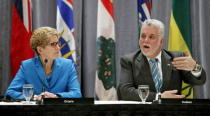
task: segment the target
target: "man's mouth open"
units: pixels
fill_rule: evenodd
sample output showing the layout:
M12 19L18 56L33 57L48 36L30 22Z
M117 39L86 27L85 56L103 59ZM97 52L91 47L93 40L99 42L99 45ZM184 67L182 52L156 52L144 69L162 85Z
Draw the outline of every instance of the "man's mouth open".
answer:
M143 45L144 50L145 49L149 49L151 47L148 45Z

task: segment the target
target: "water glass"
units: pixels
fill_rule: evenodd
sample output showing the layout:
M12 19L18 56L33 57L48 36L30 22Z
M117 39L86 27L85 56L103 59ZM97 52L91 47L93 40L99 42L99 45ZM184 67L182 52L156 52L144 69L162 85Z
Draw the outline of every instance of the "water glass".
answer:
M138 92L139 96L142 101L143 104L147 103L146 102L146 100L149 94L149 85L139 85L138 88Z
M30 101L32 97L34 92L33 85L31 84L24 84L22 89L23 95L25 98L27 104L30 104Z

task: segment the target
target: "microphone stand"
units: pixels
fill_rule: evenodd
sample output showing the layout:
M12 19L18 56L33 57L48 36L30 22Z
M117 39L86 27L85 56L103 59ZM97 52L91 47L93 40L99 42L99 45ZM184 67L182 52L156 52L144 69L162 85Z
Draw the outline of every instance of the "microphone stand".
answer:
M42 94L41 97L41 103L39 104L43 105L44 103L44 94ZM45 89L46 88L42 87L42 93L44 93Z
M46 58L44 61L43 67L44 65L45 75L47 75L46 70L46 65L48 61ZM45 98L44 94L42 94L41 97L41 105L45 104L44 103L44 96ZM44 85L43 85L42 90L42 93L46 92L45 91ZM42 79L43 83L44 84L44 79L43 80Z
M161 93L160 92L156 93L158 94L158 101L157 99L158 104L161 104Z

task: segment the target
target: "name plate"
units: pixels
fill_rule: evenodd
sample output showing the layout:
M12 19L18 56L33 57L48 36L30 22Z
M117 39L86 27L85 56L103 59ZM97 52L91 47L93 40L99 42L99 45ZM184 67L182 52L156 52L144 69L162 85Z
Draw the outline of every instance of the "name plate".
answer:
M161 104L210 104L210 99L161 99Z
M92 98L44 98L43 100L43 104L94 104L94 99Z

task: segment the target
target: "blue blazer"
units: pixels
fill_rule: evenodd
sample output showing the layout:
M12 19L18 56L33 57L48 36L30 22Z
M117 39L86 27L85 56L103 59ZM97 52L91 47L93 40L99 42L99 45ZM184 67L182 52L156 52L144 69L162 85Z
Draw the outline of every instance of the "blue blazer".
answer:
M22 88L23 84L32 84L34 87L34 95L38 95L41 94L43 86L46 89L44 90L52 93L57 94L62 98L80 98L81 96L80 84L79 84L76 70L75 69L74 65L71 60L63 58L59 58L55 59L53 65L52 70L52 74L45 76L45 72L43 68L42 64L39 58L37 57L31 59L23 61L18 72L17 73L15 77L12 81L6 92L6 96L10 96L14 99L22 99L24 98L22 94Z

